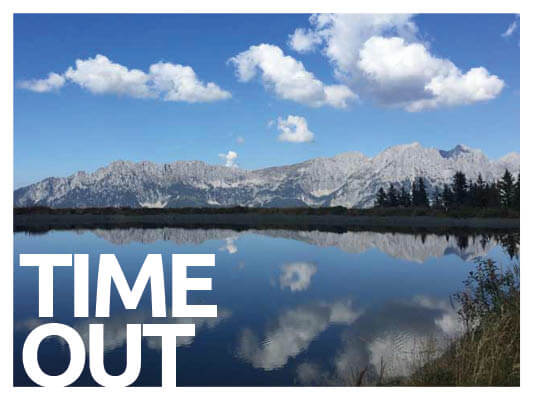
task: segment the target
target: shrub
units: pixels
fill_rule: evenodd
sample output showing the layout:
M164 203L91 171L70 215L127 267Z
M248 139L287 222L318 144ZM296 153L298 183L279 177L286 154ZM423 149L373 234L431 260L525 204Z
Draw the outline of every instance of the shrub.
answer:
M520 386L520 289L519 266L515 265L505 269L498 266L493 260L479 260L475 268L465 281L465 289L454 296L460 307L458 311L466 327L465 334L453 342L443 355L427 363L416 371L404 384L416 386Z

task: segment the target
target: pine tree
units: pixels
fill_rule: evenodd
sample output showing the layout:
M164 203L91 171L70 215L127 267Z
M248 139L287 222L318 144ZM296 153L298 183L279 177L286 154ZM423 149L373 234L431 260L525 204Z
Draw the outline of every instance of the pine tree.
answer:
M451 184L445 184L442 190L435 186L431 199L431 207L438 209L443 209L447 210L451 207L463 207L468 206L478 208L508 208L520 210L520 175L515 179L507 169L499 181L490 183L483 180L483 176L479 173L475 183L471 180L467 181L465 174L461 170L455 173ZM415 179L411 186L411 192L403 185L398 189L390 183L386 192L381 186L376 194L375 207L430 207L424 179L421 175Z
M416 178L412 183L411 186L411 196L410 194L411 200L411 204L412 206L416 206L416 204L418 201L419 196L418 193L418 182Z
M516 210L520 210L520 174L518 174L518 177L514 187L514 191L512 203L512 208Z
M487 200L487 207L490 208L501 208L500 194L497 183L495 182L490 183L492 184L487 184L485 188Z
M425 187L424 180L422 177L418 177L413 184L412 195L412 200L413 206L418 207L429 207L429 202L427 194Z
M406 190L404 186L402 186L400 191L399 198L399 205L406 208L411 207L412 203L410 193Z
M465 205L470 206L470 207L474 206L475 198L475 194L476 190L475 189L475 185L471 179L469 179L467 187L467 192L465 201Z
M419 185L420 201L420 205L424 207L429 207L429 201L428 196L426 190L424 181L422 177L419 177Z
M480 173L474 185L473 202L473 207L479 207L486 208L488 203L486 185Z
M442 196L443 206L447 209L451 207L453 205L454 201L454 195L448 184L445 184L444 187Z
M498 183L498 187L500 196L500 201L503 208L511 208L513 203L514 195L515 184L514 179L508 170L506 169L504 174L501 179Z
M443 202L441 193L438 187L436 187L434 191L433 196L432 207L435 209L441 209L443 206Z
M375 203L375 207L385 207L387 202L387 197L385 192L382 187L380 187L377 193Z
M456 206L464 206L467 198L467 186L466 177L464 173L458 170L453 177L452 188L454 195L454 202Z
M391 183L390 185L386 195L387 206L390 207L397 207L399 204L399 196L397 191L394 186Z

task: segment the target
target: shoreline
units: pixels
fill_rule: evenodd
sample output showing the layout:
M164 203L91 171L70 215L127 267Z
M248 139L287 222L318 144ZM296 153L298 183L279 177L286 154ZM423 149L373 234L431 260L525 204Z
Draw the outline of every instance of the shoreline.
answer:
M126 213L100 214L84 213L77 214L55 213L14 213L14 232L46 232L50 230L149 228L166 227L177 227L195 229L232 229L237 230L262 229L313 230L338 232L367 230L380 231L417 232L421 231L438 232L498 230L505 231L520 229L520 218L482 217L471 217L465 218L430 216L375 216L353 215L299 215L283 213L274 213L264 214L247 212L245 213L196 213L186 214L154 213L142 215L133 215Z

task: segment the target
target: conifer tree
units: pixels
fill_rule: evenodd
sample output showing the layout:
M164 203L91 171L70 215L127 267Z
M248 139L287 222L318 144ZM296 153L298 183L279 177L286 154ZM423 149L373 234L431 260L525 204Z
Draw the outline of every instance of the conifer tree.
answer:
M418 192L418 182L416 178L415 179L412 183L411 188L411 193L410 198L411 196L411 206L416 206L416 202L417 202L419 197Z
M454 195L454 205L459 206L465 205L467 197L467 186L466 177L464 173L458 170L453 177L452 188Z
M500 194L497 183L496 182L492 182L492 183L486 185L486 187L487 207L490 208L497 208L501 207Z
M377 193L375 202L375 206L378 207L385 207L387 198L386 194L382 187L380 187Z
M403 207L411 207L412 204L411 199L410 193L406 190L404 186L402 186L400 191L399 198L399 205Z
M486 185L480 173L473 187L474 192L473 195L473 206L476 207L483 207L481 208L487 207L488 202L487 195Z
M390 207L397 207L399 204L399 196L397 191L394 186L391 183L387 192L386 197L387 206Z
M514 179L508 170L506 169L504 174L501 179L498 183L498 187L500 196L500 201L503 208L511 208L513 203L514 195L515 184Z
M512 208L516 210L520 210L520 174L518 174L518 176L517 180L515 184L513 198L512 204Z
M467 182L466 176L462 171L458 171L454 174L451 184L445 183L443 189L435 188L432 195L431 207L447 210L451 207L463 207L468 206L478 208L505 208L520 209L520 173L516 180L509 171L505 170L504 174L498 182L485 182L480 173L474 183L471 179ZM375 207L430 207L430 204L423 176L418 176L411 185L411 192L402 185L399 190L390 182L387 192L381 187L376 194Z
M442 195L438 187L436 187L434 191L433 196L432 207L435 209L440 209L444 206L443 205Z
M476 191L475 189L475 185L471 179L469 179L467 186L467 190L466 197L464 205L470 206L470 207L474 205L475 200L475 195Z
M423 177L418 177L413 184L412 195L412 200L413 206L418 207L429 207L429 202L425 186Z
M442 200L444 208L448 209L449 208L453 205L454 201L454 195L449 185L445 183L442 196Z

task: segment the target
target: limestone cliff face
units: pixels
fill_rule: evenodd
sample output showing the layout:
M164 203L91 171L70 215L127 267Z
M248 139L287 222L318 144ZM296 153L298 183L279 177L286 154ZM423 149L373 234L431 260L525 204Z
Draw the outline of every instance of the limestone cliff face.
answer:
M237 168L211 165L198 161L179 161L169 164L158 164L146 161L140 162L116 161L91 173L81 171L64 178L48 178L34 184L18 189L14 192L14 206L90 207L124 206L141 207L233 206L237 205L261 207L310 206L325 206L368 207L372 205L378 188L392 183L397 186L407 185L418 176L425 176L428 192L449 182L457 170L463 171L469 179L475 180L480 173L486 181L492 181L502 176L507 167L514 176L519 173L520 156L514 152L496 160L490 160L480 151L460 145L449 151L426 148L417 143L390 147L371 159L359 152L348 152L329 158L316 158L298 164L254 170L245 170Z

